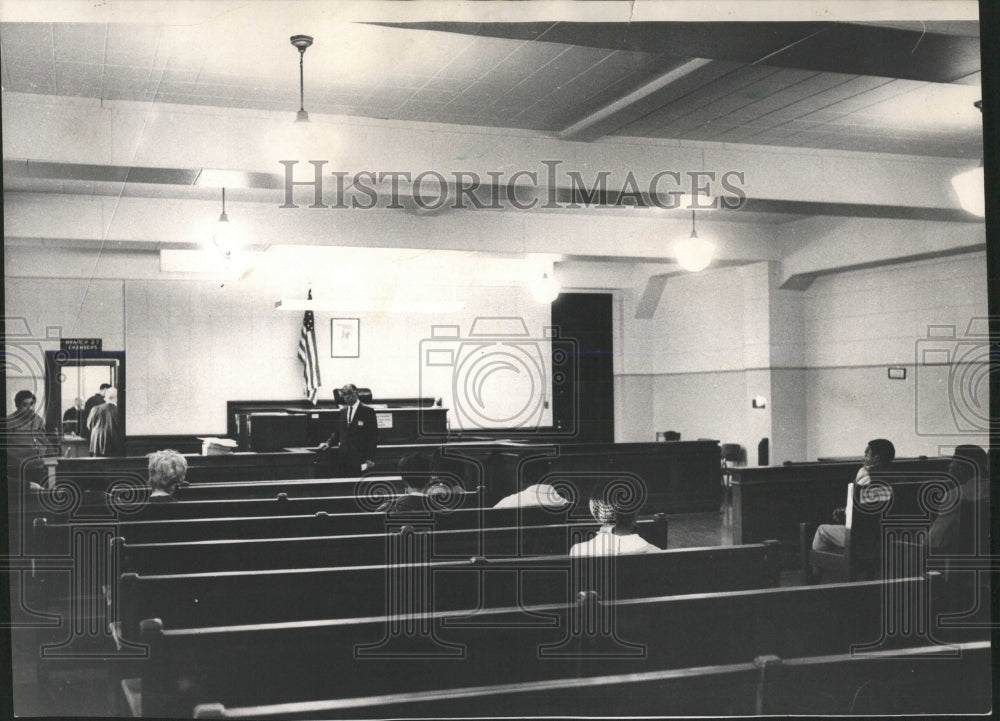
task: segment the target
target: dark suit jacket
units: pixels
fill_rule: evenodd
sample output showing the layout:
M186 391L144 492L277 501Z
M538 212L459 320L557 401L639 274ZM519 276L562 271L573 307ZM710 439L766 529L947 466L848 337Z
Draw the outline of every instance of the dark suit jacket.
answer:
M356 473L360 472L361 463L365 461L373 461L378 443L378 433L376 415L374 409L360 402L349 426L347 422L348 408L341 409L339 425L339 454L341 462L345 469Z

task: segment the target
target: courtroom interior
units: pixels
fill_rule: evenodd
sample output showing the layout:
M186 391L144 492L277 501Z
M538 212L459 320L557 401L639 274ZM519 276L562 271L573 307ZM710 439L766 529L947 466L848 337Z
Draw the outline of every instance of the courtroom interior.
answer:
M0 5L3 150L5 424L11 708L19 716L291 718L982 713L992 708L990 597L990 292L984 183L984 88L977 3L874 3L867 13L819 18L811 1L778 15L730 1L712 15L681 4L598 3L577 17L547 3L462 5L310 2L115 2L83 9L12 1ZM824 526L840 527L834 551L815 545Z

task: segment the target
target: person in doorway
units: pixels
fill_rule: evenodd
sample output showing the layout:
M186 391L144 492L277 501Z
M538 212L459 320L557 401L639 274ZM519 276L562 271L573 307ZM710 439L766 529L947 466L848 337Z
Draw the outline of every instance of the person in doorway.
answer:
M70 434L82 435L82 429L87 419L84 402L82 398L78 397L74 399L74 406L66 411L63 415L63 433L67 435Z
M105 392L112 386L107 383L101 383L98 392L88 398L84 406L82 427L80 433L82 437L90 439L90 431L88 423L92 409L105 403Z
M91 411L87 421L87 426L90 432L90 456L124 456L124 442L120 421L119 409L117 405L117 390L110 386L105 392L104 396L105 402L94 407Z

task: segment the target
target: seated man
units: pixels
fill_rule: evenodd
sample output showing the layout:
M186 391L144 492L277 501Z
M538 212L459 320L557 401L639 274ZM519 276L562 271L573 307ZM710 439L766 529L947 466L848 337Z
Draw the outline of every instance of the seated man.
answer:
M519 493L512 494L502 499L493 506L497 509L508 508L515 508L540 507L554 509L562 509L569 505L570 501L560 495L555 487L544 483L527 484Z
M955 450L954 456L948 468L948 473L959 485L941 505L945 510L936 517L929 530L929 540L932 551L936 554L948 554L971 555L978 553L988 553L989 510L990 506L988 456L981 447L973 445L960 445Z
M41 458L51 453L54 449L46 434L45 423L35 412L36 397L29 389L17 392L14 399L15 410L4 419L4 431L6 451L6 474L4 480L12 492L18 490L18 482L37 488L45 479L45 469L41 462Z
M603 556L655 552L661 550L641 537L637 531L635 521L635 510L628 507L622 500L630 495L627 491L629 481L622 479L614 479L597 484L591 494L589 503L592 516L603 525L595 536L588 541L575 544L570 549L569 556Z
M381 505L377 510L388 513L402 513L426 510L425 500L427 496L422 490L424 486L430 479L430 461L426 455L419 453L412 453L403 456L397 464L405 487L404 494L390 499Z
M148 464L149 484L151 492L148 500L152 503L172 502L176 500L173 496L174 491L184 481L188 464L183 455L173 450L163 450L150 454Z
M891 463L895 456L895 450L893 445L889 440L880 438L869 441L864 454L864 464L858 472L854 482L855 486L863 488L870 485L872 480L871 474L884 469ZM812 544L813 550L827 551L845 548L846 529L842 518L844 509L837 509L834 514L837 523L820 525L816 530Z

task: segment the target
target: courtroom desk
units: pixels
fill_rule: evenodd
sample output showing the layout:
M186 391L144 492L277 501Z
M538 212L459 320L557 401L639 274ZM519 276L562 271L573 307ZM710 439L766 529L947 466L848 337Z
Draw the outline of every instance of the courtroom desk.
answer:
M799 523L830 523L833 509L845 506L847 485L854 480L860 467L857 462L807 463L783 466L732 468L733 544L743 544L772 539L778 540L786 552L789 546L797 552ZM888 469L902 480L914 478L912 474L945 473L950 459L946 458L900 460L890 465Z
M62 436L60 444L61 450L61 456L64 458L76 458L89 457L89 440L74 434L72 435L66 435Z
M260 452L277 450L282 448L306 444L317 445L325 441L338 431L341 410L333 408L305 408L290 407L282 409L246 412L241 419L240 447ZM374 408L378 425L380 445L417 442L422 438L444 438L447 432L447 409L439 407L381 407L375 403Z
M285 451L272 453L237 453L221 455L185 455L188 465L186 480L191 483L315 478L315 454L304 451ZM48 474L47 485L51 488L57 481L74 484L80 491L105 491L111 483L122 482L128 485L146 487L148 479L148 458L144 456L120 457L50 458L44 459Z

